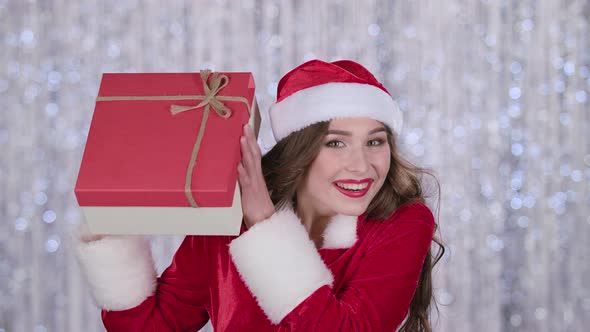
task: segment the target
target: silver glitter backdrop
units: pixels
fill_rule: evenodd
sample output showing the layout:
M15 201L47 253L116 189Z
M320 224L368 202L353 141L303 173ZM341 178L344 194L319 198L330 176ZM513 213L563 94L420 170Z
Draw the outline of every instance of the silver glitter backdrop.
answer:
M271 0L227 1L34 1L0 0L0 332L27 331L103 331L98 309L94 305L69 248L68 232L83 219L72 193L102 72L160 72L197 71L205 67L226 71L253 71L257 85L257 97L263 111L274 101L278 79L288 70L311 58L331 60L347 58L361 62L376 74L399 102L405 118L400 148L412 161L435 170L443 186L439 217L440 235L449 249L435 270L434 281L440 314L433 317L434 331L585 331L590 325L590 37L590 1L561 0L409 1L277 1ZM170 262L181 238L155 235L151 240L160 273Z

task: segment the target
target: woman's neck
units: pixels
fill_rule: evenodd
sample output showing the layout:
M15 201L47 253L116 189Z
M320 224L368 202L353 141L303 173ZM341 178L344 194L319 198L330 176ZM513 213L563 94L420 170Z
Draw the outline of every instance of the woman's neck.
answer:
M308 233L310 238L315 244L318 249L322 247L323 243L323 234L331 219L331 216L324 215L320 215L316 213L310 208L306 208L306 204L298 204L295 211Z

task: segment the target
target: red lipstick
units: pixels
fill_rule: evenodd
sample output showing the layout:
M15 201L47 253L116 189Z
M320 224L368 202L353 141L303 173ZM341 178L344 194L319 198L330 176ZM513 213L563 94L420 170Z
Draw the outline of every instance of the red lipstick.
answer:
M373 180L369 178L365 179L359 180L348 179L344 180L339 180L334 182L334 186L343 194L349 197L355 198L359 198L364 196L369 190L372 184ZM362 190L357 192L349 190L340 187L335 183L352 183L357 184L364 183L368 183L367 187Z
M364 178L366 179L357 180L351 179L347 179L337 180L334 182L343 183L349 183L358 184L367 182L371 182L374 180L370 178Z

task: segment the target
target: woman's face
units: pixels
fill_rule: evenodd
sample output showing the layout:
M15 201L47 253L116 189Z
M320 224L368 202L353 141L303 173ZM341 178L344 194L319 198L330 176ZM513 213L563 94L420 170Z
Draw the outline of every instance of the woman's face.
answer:
M384 125L376 120L365 118L345 118L330 120L328 132L323 141L318 155L311 165L303 185L298 191L298 204L302 204L305 209L311 208L317 215L328 215L341 214L358 216L365 212L369 204L381 188L389 170L390 164L390 149Z

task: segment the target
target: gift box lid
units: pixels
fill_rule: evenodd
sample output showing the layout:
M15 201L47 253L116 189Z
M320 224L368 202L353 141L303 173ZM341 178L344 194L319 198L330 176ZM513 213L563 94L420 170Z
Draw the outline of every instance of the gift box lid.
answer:
M237 166L241 158L239 142L243 126L249 122L258 130L259 116L255 98L255 86L252 74L248 72L231 72L211 73L207 71L199 73L107 73L103 75L74 191L80 206L134 206L227 207L232 205L237 177Z

